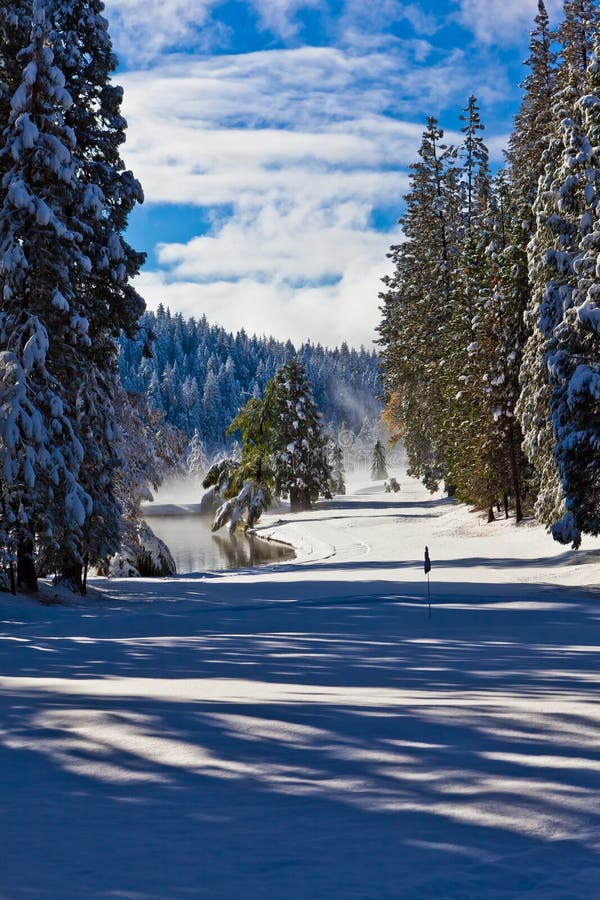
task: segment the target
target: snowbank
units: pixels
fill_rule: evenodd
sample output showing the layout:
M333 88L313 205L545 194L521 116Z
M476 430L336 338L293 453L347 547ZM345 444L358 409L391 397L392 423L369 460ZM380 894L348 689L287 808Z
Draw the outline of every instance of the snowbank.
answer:
M119 552L111 559L109 573L110 577L121 578L139 577L145 575L156 577L172 575L176 574L176 566L169 549L165 543L155 535L151 528L144 520L129 520L125 525L122 545Z

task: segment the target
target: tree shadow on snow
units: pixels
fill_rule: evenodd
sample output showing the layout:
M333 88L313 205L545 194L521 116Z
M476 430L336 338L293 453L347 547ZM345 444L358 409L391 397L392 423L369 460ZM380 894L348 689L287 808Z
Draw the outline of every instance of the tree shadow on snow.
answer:
M338 510L345 510L350 511L365 509L369 510L390 509L401 510L405 509L418 508L430 510L439 509L456 505L456 500L446 497L439 497L426 500L417 500L413 501L401 499L401 495L384 494L387 499L379 500L355 500L351 497L337 497L330 501L315 503L315 509Z
M594 844L600 824L597 697L600 653L591 643L598 609L585 592L540 592L539 585L488 585L482 605L473 584L435 584L431 620L421 585L356 584L363 596L343 597L344 584L314 581L312 602L263 608L148 606L147 612L110 606L65 611L62 627L44 610L37 625L16 628L3 623L5 670L18 679L2 679L0 701L0 823L4 848L0 890L9 897L404 897L589 895L598 878ZM256 586L256 602L264 600L265 584Z

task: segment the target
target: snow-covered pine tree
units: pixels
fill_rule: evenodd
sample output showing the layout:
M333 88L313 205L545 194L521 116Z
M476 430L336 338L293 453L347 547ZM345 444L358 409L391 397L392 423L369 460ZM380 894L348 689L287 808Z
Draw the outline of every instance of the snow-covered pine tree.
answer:
M535 27L531 33L529 46L530 52L526 61L529 71L522 85L524 92L519 111L515 118L513 131L510 137L507 158L509 164L508 177L512 200L518 207L524 232L518 244L526 246L536 221L532 211L539 179L544 170L543 156L548 147L553 132L553 103L557 87L557 55L555 47L555 35L550 27L548 14L543 0L538 0L538 13L535 19Z
M345 478L344 457L343 451L339 443L333 443L330 454L331 477L329 482L330 490L333 495L344 495L346 492Z
M476 97L471 95L468 101L468 105L460 116L460 120L465 123L462 129L464 137L461 155L463 160L462 173L462 185L465 197L464 210L464 222L467 233L476 226L481 216L485 211L490 192L489 161L489 153L483 139L482 133L485 129L481 121L479 106Z
M570 112L572 105L584 91L588 75L588 69L594 50L595 41L600 23L600 9L596 0L564 0L563 21L558 29L557 36L561 49L562 64L558 73L558 88L565 94L566 112Z
M144 395L125 392L118 383L112 401L116 413L122 462L114 478L114 488L117 500L123 512L121 543L116 554L111 553L109 571L118 574L137 574L151 576L175 574L175 565L167 548L152 532L141 515L141 503L153 499L152 491L157 489L167 475L183 474L182 462L184 446L183 434L166 422L164 412L153 408ZM95 560L106 572L106 561L101 557ZM92 518L92 528L97 521Z
M197 379L191 375L187 375L184 380L181 389L181 400L183 408L179 417L179 427L187 433L193 430L192 437L198 432L199 416L199 412L201 401L201 396Z
M21 247L38 247L35 273L29 265L28 276L35 279L36 312L48 336L45 361L49 375L60 388L61 401L74 442L78 485L86 506L78 505L79 535L73 531L62 509L73 505L73 492L64 479L51 489L47 508L54 516L56 527L40 533L44 562L80 584L83 558L105 557L109 544L118 547L120 510L113 491L114 474L120 462L118 432L112 401L117 376L117 351L115 340L122 329L132 336L144 303L127 281L138 269L143 257L131 250L120 235L133 204L142 198L138 182L124 168L117 149L124 139L125 122L120 114L121 90L110 85L110 70L116 66L100 1L94 0L34 0L33 13L37 30L43 29L40 46L11 102L20 115L14 122L22 140L34 141L31 128L26 135L22 123L32 122L41 137L37 145L23 144L34 164L25 166L37 209ZM4 177L6 221L12 213L7 206L19 177L14 169L18 160L13 146L9 156L14 162ZM54 117L54 131L48 134L43 152L44 126L40 127L40 98L44 98ZM45 66L53 83L50 92L42 80ZM34 170L46 163L45 177ZM47 205L40 218L39 203ZM54 232L54 244L48 238Z
M55 53L74 101L66 115L67 124L72 128L76 143L75 154L80 195L79 215L84 249L91 265L89 273L82 273L77 289L89 323L90 345L86 368L88 375L81 380L74 405L80 414L79 428L84 451L83 475L86 489L93 502L92 518L99 515L99 523L107 536L112 532L114 549L119 545L120 508L114 497L114 474L123 461L118 454L116 414L112 400L118 368L117 338L121 332L133 337L145 304L129 281L137 274L145 256L132 250L123 237L129 213L144 198L139 183L123 164L119 149L125 139L126 123L121 113L122 89L110 82L116 63L101 0L55 0L50 4L55 32ZM90 521L87 536L77 557L69 560L64 554L59 563L61 572L78 577L81 556L104 559L107 551L106 540L100 548L89 538L99 528Z
M491 509L496 499L502 496L507 516L510 496L513 500L516 520L522 519L522 472L526 467L520 448L521 434L514 417L515 406L519 395L519 373L524 337L521 303L526 270L522 254L514 251L514 232L520 233L516 210L511 204L509 191L504 173L500 172L496 178L485 225L486 257L485 263L486 283L482 287L473 321L473 343L470 348L472 361L471 379L477 394L477 405L483 415L478 438L481 472L487 471L485 478L480 479L480 486L485 488L483 496L473 492L469 498Z
M388 478L387 461L384 448L380 440L377 440L373 448L371 463L371 480L384 480Z
M521 388L516 384L515 371L521 368L526 342L529 361L534 358L539 335L531 333L534 325L532 291L527 245L536 232L536 210L535 203L539 182L551 157L550 147L555 131L556 111L554 101L558 86L556 35L550 28L549 18L543 0L538 0L538 12L530 39L530 53L526 64L530 70L523 83L524 94L509 142L507 180L507 191L500 207L508 207L500 233L500 251L496 258L497 294L503 305L502 324L503 344L509 351L504 357L506 381L500 392L507 395L499 405L507 425L512 481L518 519L521 513L519 495L524 493L528 484L532 494L537 494L539 489L535 472L527 463L521 448L522 436L519 419L514 415L518 402L520 411L529 402L528 420L532 422L537 419L540 437L544 432L547 407L536 409L537 399L527 400L528 390L520 401ZM529 362L522 371L531 386L532 373L525 375Z
M92 262L92 277L80 286L88 292L94 313L92 332L102 330L116 339L122 332L132 338L137 332L139 319L145 308L145 303L131 283L145 259L145 254L135 251L124 238L129 216L136 204L144 202L142 188L132 172L126 169L120 154L120 148L125 141L127 124L121 112L123 93L122 87L112 84L112 75L117 67L102 0L52 0L56 38L56 57L65 76L73 101L66 114L66 121L75 134L78 177L82 187L81 207L85 217L84 241L87 253Z
M388 400L388 419L392 430L403 438L413 475L426 477L431 487L444 475L447 432L447 403L444 361L447 348L447 328L457 289L457 249L460 238L461 193L455 148L444 144L443 132L434 118L429 118L419 151L420 161L411 166L410 190L406 197L406 210L400 221L406 238L403 243L392 247L388 255L394 265L394 274L383 279L387 290L380 294L382 318L379 328L385 393Z
M460 262L463 278L449 324L450 340L444 374L447 380L448 429L446 447L446 487L461 500L492 510L498 495L498 461L493 436L493 419L490 411L487 360L482 353L478 338L479 325L484 307L490 296L490 262L486 250L489 239L489 224L480 222L466 234Z
M203 415L203 419L206 437L210 444L217 444L220 427L220 420L222 401L219 383L213 367L209 365L204 386L202 402Z
M65 386L81 371L83 348L89 346L89 323L80 306L77 294L78 273L90 271L90 261L80 246L82 234L73 210L78 208L79 188L73 153L75 142L73 131L65 124L65 115L72 103L62 71L54 64L53 39L44 1L34 0L32 28L18 56L22 76L11 99L11 110L0 153L4 166L0 215L0 286L0 346L2 350L4 390L0 402L6 412L0 423L1 491L5 521L17 520L12 532L17 544L19 580L32 590L36 588L33 547L35 533L42 534L48 547L55 543L55 533L60 526L66 554L77 553L86 516L91 512L91 499L79 480L83 451L74 425L75 413Z
M562 515L562 491L554 457L555 438L551 414L551 398L552 392L547 365L547 354L553 339L554 329L560 324L564 311L570 304L575 281L572 265L572 258L578 246L577 226L570 216L565 216L560 197L562 180L560 176L560 159L563 148L560 140L555 137L545 155L546 170L540 181L538 196L534 206L537 221L535 231L528 249L530 282L532 292L526 320L529 334L524 350L520 376L521 391L516 410L524 436L523 448L537 475L539 486L535 508L536 516L548 526Z
M549 342L546 360L552 390L550 403L555 441L554 454L564 500L564 512L551 526L551 532L558 541L578 546L583 533L600 534L600 309L598 303L600 295L600 273L598 269L600 246L600 37L597 37L596 48L589 58L585 92L576 105L578 128L573 121L564 158L572 177L576 179L575 189L579 195L579 253L573 254L572 269L577 282L570 295L571 306L566 309Z
M221 395L221 401L227 414L230 418L234 418L238 412L240 393L240 385L236 377L235 370L235 364L230 354L228 354L225 364L220 367L219 374L219 383Z
M82 593L86 592L87 575L89 564L106 566L109 559L120 546L122 534L122 509L117 490L118 475L125 464L126 453L139 451L125 446L124 436L114 413L114 399L121 387L115 372L105 371L90 364L82 375L75 406L77 431L83 448L83 457L79 479L92 501L92 508L82 527L82 539L77 555L66 556L60 530L56 534L56 552L46 554L46 562L65 579L69 579Z
M540 180L535 204L536 230L528 248L532 297L528 315L530 334L525 349L521 371L522 391L517 410L523 427L525 452L538 473L540 487L536 508L537 517L549 527L560 521L564 524L554 531L556 538L577 545L580 539L578 528L570 518L571 528L566 526L565 488L555 453L558 435L564 426L563 417L567 405L568 379L557 363L558 333L564 343L566 336L563 321L567 312L574 304L578 278L574 263L581 254L580 243L593 229L594 167L593 150L583 128L583 112L579 98L586 93L583 63L591 58L590 41L593 27L598 25L599 10L585 0L565 4L565 21L559 30L563 60L558 78L560 88L553 109L556 122L554 135L544 156L545 170Z
M196 429L188 446L186 457L186 469L190 477L200 480L204 477L208 469L206 451L198 430Z
M330 497L329 482L331 473L326 454L326 445L319 413L313 398L312 388L303 365L294 359L279 370L275 377L279 417L277 429L277 448L274 455L275 485L277 493L288 495L292 512L310 509L319 495Z
M215 489L224 501L216 512L212 530L216 531L228 523L230 532L242 528L246 530L253 527L262 514L270 505L275 485L275 473L273 467L273 457L276 449L279 424L279 401L275 379L268 382L262 397L251 397L230 424L228 434L239 433L242 439L240 460L233 455L214 463L203 481L203 487Z
M488 283L489 269L486 253L487 237L486 217L489 213L492 192L488 151L481 134L484 130L476 98L472 95L462 116L464 140L458 154L462 162L460 173L461 201L460 209L461 235L457 256L458 280L445 331L445 351L440 373L444 386L446 418L445 476L447 488L461 498L477 502L489 502L489 494L495 496L490 484L490 473L494 470L484 453L489 427L485 400L482 396L481 374L470 349L475 341L474 320Z

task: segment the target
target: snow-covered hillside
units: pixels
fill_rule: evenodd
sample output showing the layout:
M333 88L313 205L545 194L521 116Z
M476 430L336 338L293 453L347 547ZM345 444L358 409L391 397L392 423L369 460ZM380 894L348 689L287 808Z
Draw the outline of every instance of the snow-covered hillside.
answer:
M0 894L3 898L340 898L590 898L600 882L599 619L600 543L591 540L576 554L558 546L537 526L497 522L488 527L469 511L401 476L401 493L385 494L380 483L350 486L349 494L303 514L270 516L259 531L299 548L296 561L215 576L93 581L94 595L51 607L2 595L0 602L0 832L2 839ZM430 619L422 560L426 543L432 557Z

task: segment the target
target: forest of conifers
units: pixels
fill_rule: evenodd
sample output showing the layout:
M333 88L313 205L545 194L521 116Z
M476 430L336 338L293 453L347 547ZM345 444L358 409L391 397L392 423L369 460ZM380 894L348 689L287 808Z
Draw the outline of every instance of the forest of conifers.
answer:
M281 366L296 357L304 366L313 388L314 398L325 422L336 435L341 425L358 433L366 420L374 423L381 415L379 355L372 350L350 348L346 345L331 350L318 344L304 343L297 349L290 341L282 342L270 337L250 336L243 331L233 334L201 317L185 319L181 313L172 314L160 305L156 312L146 312L141 319L140 333L135 340L121 339L120 368L123 385L127 390L145 393L154 407L164 411L167 421L182 430L190 439L196 430L209 454L224 449L229 442L225 430L249 398L261 396L267 383ZM143 355L149 333L153 338L151 355Z
M460 146L450 145L434 117L427 122L401 220L405 239L389 252L395 271L385 280L380 328L388 422L405 443L412 471L432 486L442 479L458 498L494 512L499 503L514 507L517 520L531 508L559 541L578 546L582 534L600 532L600 69L600 10L595 0L566 0L562 24L552 31L544 4L540 1L531 40L522 102L514 124L503 170L491 174L477 99L471 97L461 117L463 138Z

